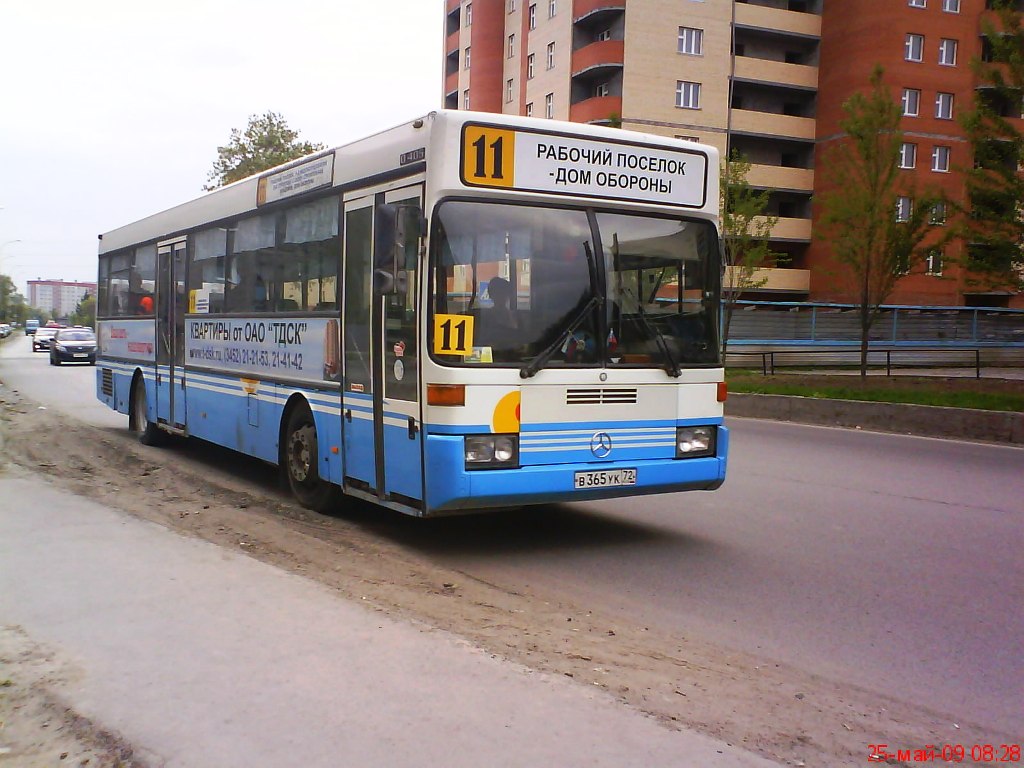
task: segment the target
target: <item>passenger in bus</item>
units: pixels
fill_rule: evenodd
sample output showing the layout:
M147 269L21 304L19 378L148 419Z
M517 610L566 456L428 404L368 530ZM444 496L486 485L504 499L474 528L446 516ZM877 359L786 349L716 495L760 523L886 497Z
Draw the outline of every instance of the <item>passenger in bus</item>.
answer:
M489 281L488 290L493 306L481 313L479 328L480 344L488 346L503 348L513 347L521 343L521 331L513 304L515 297L513 289L509 281L501 277L494 277Z
M136 314L141 315L149 315L153 314L154 303L152 297L148 295L144 295L139 299Z

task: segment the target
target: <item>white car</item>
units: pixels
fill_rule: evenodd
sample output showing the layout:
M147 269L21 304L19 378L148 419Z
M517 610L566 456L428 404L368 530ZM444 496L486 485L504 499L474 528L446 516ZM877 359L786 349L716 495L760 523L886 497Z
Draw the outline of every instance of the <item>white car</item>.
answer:
M51 340L60 329L59 327L39 327L32 337L32 348L33 352L44 351L49 351Z

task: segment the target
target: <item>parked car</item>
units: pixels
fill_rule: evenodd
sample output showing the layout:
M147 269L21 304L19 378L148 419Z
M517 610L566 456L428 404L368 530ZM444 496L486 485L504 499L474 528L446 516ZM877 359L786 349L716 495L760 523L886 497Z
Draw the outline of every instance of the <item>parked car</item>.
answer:
M11 334L12 330L12 326L6 323L0 323L0 338L7 338Z
M50 327L41 327L37 329L32 337L32 352L45 351L50 348L50 343L53 337L61 329Z
M95 366L97 349L97 339L92 329L83 327L60 328L50 343L50 365L59 365L64 362L87 363Z

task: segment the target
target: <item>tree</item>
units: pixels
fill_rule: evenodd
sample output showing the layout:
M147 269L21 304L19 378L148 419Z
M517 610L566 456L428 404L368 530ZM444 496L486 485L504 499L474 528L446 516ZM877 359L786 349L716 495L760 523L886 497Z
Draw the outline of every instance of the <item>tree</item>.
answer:
M70 319L72 324L91 327L95 327L96 311L96 298L86 293L78 303Z
M883 69L877 64L870 79L871 92L854 94L842 105L846 117L839 122L844 135L827 153L823 167L829 192L824 195L822 223L834 257L851 282L857 298L860 332L860 374L866 376L870 330L886 300L900 278L922 263L930 247L926 242L935 208L942 198L936 193L915 194L914 186L897 167L904 136L899 129L901 112L888 87L883 84Z
M1020 128L1021 105L1024 92L1024 33L1016 4L1005 0L995 0L997 24L983 21L983 45L990 55L973 61L972 66L982 87L978 89L973 109L960 117L971 148L974 162L965 172L966 199L959 229L967 245L966 265L972 282L990 288L1000 287L1019 291L1024 290L1024 209L1020 206L1024 196L1024 179L1019 170L1024 162L1024 136Z
M779 217L766 215L771 191L754 189L746 179L752 164L741 154L734 150L721 169L720 196L722 237L726 272L722 287L722 295L724 307L722 335L722 356L726 354L732 317L739 297L744 292L763 285L768 279L760 276L760 271L772 262L775 256L769 247L769 237Z
M323 144L299 141L299 133L289 128L286 121L282 115L269 111L262 115L251 115L245 132L232 128L229 143L216 149L218 155L208 176L209 184L203 187L206 192L325 148Z
M0 321L7 321L13 308L16 292L14 284L11 278L5 274L0 274Z

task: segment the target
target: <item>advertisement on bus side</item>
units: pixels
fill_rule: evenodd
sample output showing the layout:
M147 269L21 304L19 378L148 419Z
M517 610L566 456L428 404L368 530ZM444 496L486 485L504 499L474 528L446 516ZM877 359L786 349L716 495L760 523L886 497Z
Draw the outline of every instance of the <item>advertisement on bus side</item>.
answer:
M153 319L125 319L98 322L98 346L100 356L142 362L151 362L155 360L155 323Z
M339 381L341 372L339 323L337 319L313 318L236 318L202 319L190 318L186 321L185 358L187 365L263 378L278 378L313 382Z

